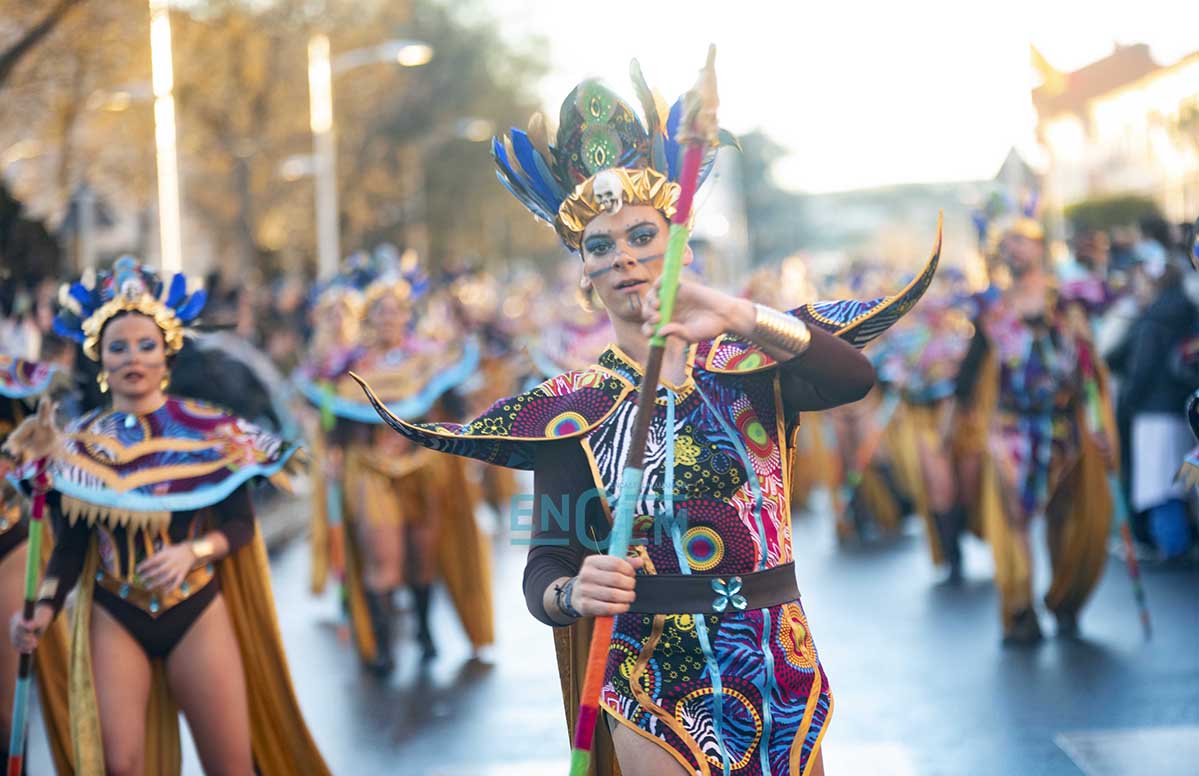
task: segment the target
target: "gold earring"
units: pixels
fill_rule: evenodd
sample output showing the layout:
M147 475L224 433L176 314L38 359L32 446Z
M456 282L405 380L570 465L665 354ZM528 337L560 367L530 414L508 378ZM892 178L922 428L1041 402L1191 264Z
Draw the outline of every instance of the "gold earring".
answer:
M166 373L163 377L160 383L160 390L165 392L170 383L170 375Z
M108 393L109 387L107 378L108 376L106 371L101 371L97 376L97 381L101 394Z

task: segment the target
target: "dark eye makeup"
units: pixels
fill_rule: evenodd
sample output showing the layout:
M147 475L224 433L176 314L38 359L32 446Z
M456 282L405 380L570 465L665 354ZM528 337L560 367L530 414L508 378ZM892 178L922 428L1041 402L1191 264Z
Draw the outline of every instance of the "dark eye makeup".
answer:
M139 340L136 344L137 351L144 353L154 352L159 347L159 343L155 339L147 337ZM107 352L114 354L120 354L128 352L130 345L127 340L113 340L107 346Z

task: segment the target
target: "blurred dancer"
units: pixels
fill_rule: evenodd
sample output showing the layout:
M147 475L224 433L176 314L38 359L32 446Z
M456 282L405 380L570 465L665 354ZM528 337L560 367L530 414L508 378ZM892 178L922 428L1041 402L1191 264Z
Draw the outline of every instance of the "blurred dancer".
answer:
M317 309L336 305L359 312L356 343L349 349L338 343L320 352L296 378L302 391L326 417L325 456L343 497L327 511L342 512L345 525L345 581L354 641L364 665L381 677L394 670L395 592L407 583L417 620L417 640L425 660L437 653L429 617L433 580L442 577L475 651L494 641L490 597L490 549L473 519L473 504L461 465L454 467L388 432L348 375L351 371L376 380L390 408L407 417L424 418L438 412L438 401L473 374L478 363L477 345L469 341L465 347L450 346L444 341L450 328L444 320L436 326L436 338L428 336L414 306L427 282L413 271L404 272L396 262L363 256L353 259L321 296ZM354 300L355 288L362 288L360 301Z
M47 403L13 434L6 446L27 463L47 455L52 486L47 498L57 537L31 621L13 618L12 641L22 652L35 649L75 588L69 680L74 760L79 773L173 774L180 768L178 711L185 713L205 771L235 774L324 774L328 773L300 715L279 636L264 546L254 521L247 483L258 476L284 482L295 448L212 405L166 395L172 359L183 346L184 327L201 312L204 292L189 293L182 274L164 284L152 270L124 257L90 286L76 282L66 295L54 329L81 342L85 355L101 364L100 388L111 392L112 407L89 411L58 432Z
M1045 264L1043 231L1037 222L1026 216L997 229L991 247L997 270L1006 278L1005 289L982 299L973 338L958 377L959 416L955 424L960 436L958 448L967 452L979 474L975 491L964 482L967 501L972 502L994 554L1005 644L1032 644L1043 638L1033 600L1031 521L1040 514L1046 516L1054 576L1044 602L1056 618L1059 636L1076 635L1078 613L1101 576L1112 506L1105 478L1116 445L1106 390L1106 373L1095 354L1085 310L1056 294L1054 281ZM1087 383L1093 383L1101 395L1097 408L1103 411L1105 435L1087 428Z
M894 419L888 441L898 481L910 496L913 507L926 521L930 553L934 565L945 566L948 573L943 582L957 585L962 579L961 533L966 526L966 512L959 502L951 442L951 423L956 373L973 335L973 327L962 308L963 299L954 288L937 284L915 312L902 322L907 328L888 337L881 349L887 354L879 369L880 375L894 373L902 401ZM958 282L960 274L943 270L938 279Z
M823 409L861 398L874 382L871 364L855 349L882 332L916 301L931 280L936 258L904 292L868 303L840 302L806 305L790 315L685 280L679 289L653 416L644 489L638 495L634 558L598 555L619 485L656 307L668 226L678 195L674 126L683 108L676 103L673 124L634 68L635 83L650 123L643 125L629 105L597 82L582 82L566 99L552 148L542 116L534 117L529 135L517 130L493 144L500 177L527 208L554 225L563 241L578 257L578 282L608 310L616 340L587 368L555 376L532 391L501 400L469 424L410 424L375 399L380 415L400 434L431 449L534 471L533 536L523 583L529 611L555 631L565 703L573 722L593 616L617 616L600 697L606 723L598 725L597 773L612 772L611 750L601 748L610 735L624 776L708 773L811 776L822 773L820 745L833 702L795 586L787 481L799 412Z

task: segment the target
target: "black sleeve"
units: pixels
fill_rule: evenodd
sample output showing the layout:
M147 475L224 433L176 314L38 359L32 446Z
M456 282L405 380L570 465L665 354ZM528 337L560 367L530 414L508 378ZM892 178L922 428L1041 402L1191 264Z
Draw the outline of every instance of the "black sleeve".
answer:
M780 384L786 415L791 418L801 411L823 410L860 400L869 392L875 381L874 369L869 360L858 350L843 339L811 325L811 343L803 354L780 364Z
M214 530L223 534L228 543L228 554L232 555L252 540L255 532L254 513L248 485L242 485L223 501L214 507L218 522Z
M966 354L960 366L955 385L955 397L959 402L968 403L972 401L977 384L981 374L983 364L990 348L988 341L982 332L980 325L976 324L976 329Z
M606 520L599 500L590 492L593 487L589 464L580 444L574 440L536 444L535 457L531 542L523 578L523 588L527 607L536 619L548 625L558 626L562 624L551 619L544 606L544 593L557 578L576 576L589 549L582 542L583 538L602 538L608 532L596 523ZM577 506L584 504L582 513L585 523L580 526Z
M79 518L72 524L62 514L56 493L50 493L46 505L50 509L54 534L54 548L46 568L41 590L53 584L52 594L43 596L39 591L38 603L49 603L53 608L56 617L63 606L66 596L76 585L85 561L90 539L90 526L85 519Z

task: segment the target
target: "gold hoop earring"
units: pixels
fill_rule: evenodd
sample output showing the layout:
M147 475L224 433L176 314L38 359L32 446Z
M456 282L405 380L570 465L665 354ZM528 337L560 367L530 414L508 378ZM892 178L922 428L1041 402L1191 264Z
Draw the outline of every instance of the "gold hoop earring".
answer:
M100 392L104 394L108 392L109 386L107 378L108 376L106 371L101 371L97 376L97 381Z

